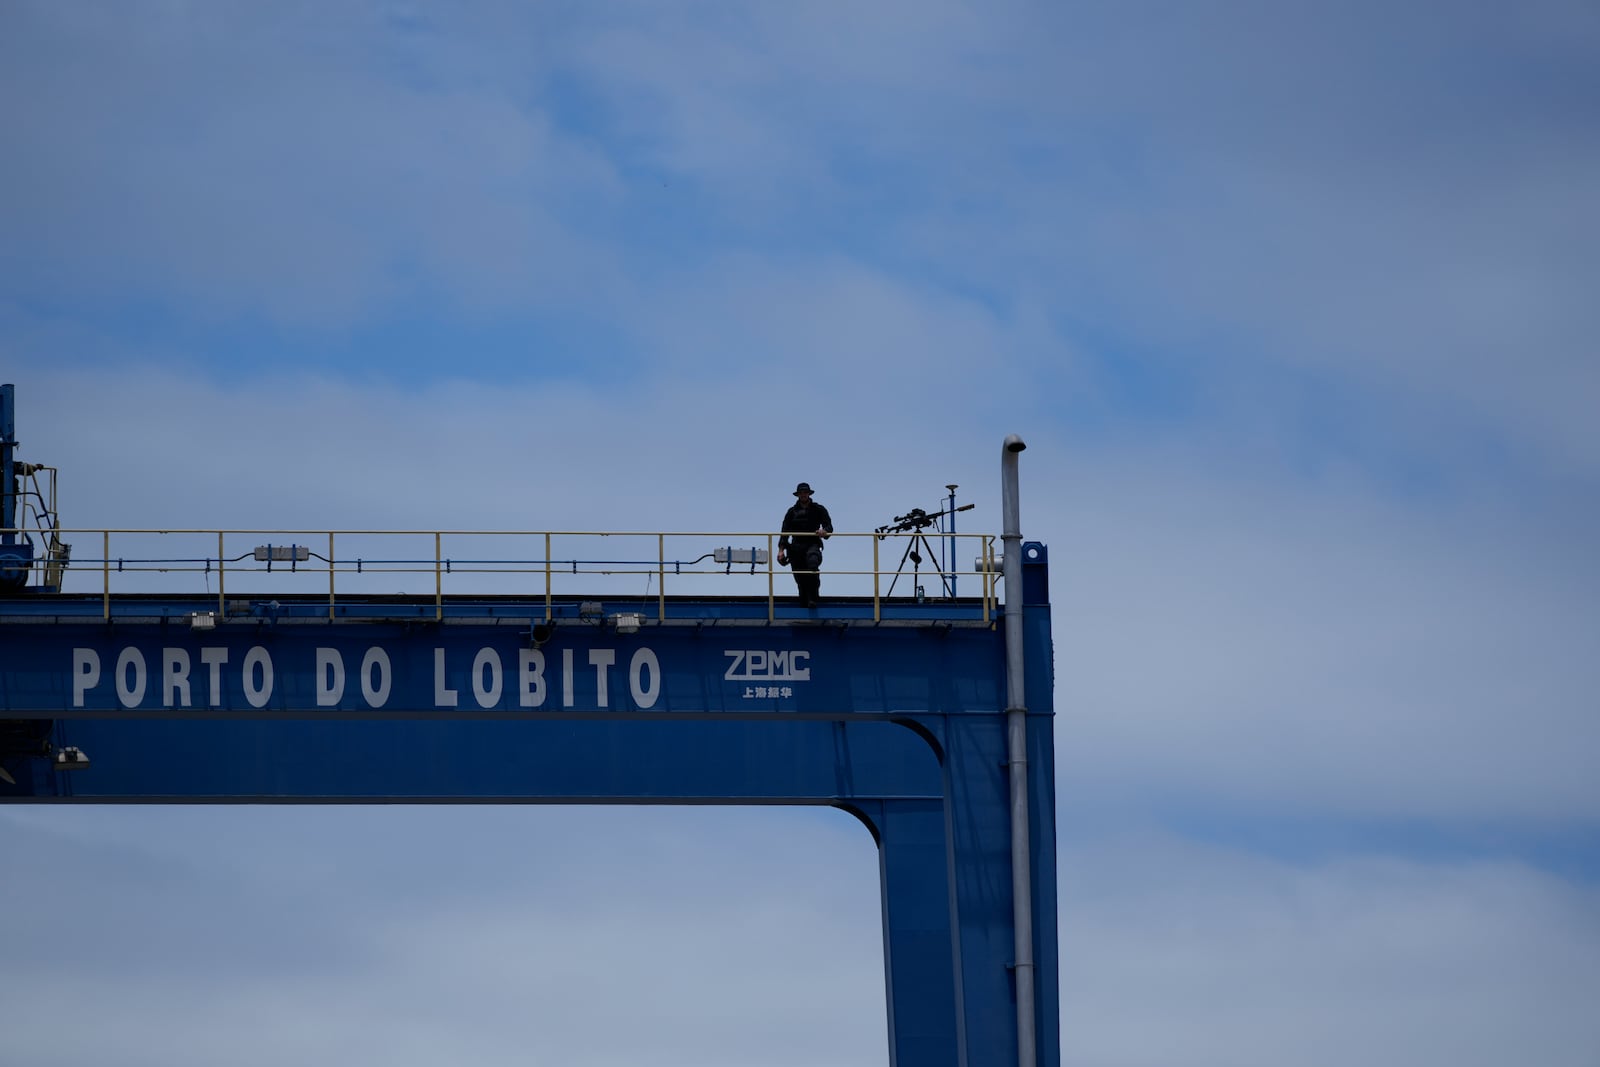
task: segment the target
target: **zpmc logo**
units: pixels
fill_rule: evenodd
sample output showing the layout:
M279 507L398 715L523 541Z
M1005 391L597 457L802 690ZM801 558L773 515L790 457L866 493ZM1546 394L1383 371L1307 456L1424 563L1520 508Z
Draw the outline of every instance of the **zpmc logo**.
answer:
M730 681L805 681L810 679L809 651L733 650L724 650L724 654L731 660L723 678Z

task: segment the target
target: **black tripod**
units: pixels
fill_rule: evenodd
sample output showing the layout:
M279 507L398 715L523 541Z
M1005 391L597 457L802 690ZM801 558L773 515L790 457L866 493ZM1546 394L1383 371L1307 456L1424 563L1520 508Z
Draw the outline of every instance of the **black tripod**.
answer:
M914 579L913 589L918 600L924 596L924 588L920 581L920 564L924 556L916 549L921 548L926 550L930 559L937 562L937 556L925 534L918 532L908 539L907 545L897 568L896 574L885 594L890 597L908 559L913 563ZM949 595L948 580L941 569L940 576L945 595Z

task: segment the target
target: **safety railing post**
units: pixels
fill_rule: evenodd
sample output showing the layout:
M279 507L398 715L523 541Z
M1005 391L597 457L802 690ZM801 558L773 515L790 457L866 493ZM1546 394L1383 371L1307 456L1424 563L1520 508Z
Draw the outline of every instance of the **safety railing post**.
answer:
M880 579L880 551L879 547L880 539L874 535L872 543L873 587L873 614L874 622L881 622Z
M549 622L553 617L552 604L552 534L546 531L544 538L545 588L545 621Z
M985 590L984 621L991 621L998 608L998 579L995 572L995 563L994 540L992 535L985 535L983 556L985 561Z
M768 547L768 588L767 595L768 623L775 621L775 578L776 558L774 550L774 535L770 533L767 536Z
M974 561L978 571L981 592L983 621L987 622L989 618L989 587L988 572L989 568L987 538L980 543L978 554Z
M328 532L328 561L329 583L329 618L330 622L335 619L335 535L333 531Z
M439 531L434 533L435 547L436 606L436 620L442 620L442 535Z
M219 530L217 534L218 580L218 615L221 619L226 616L225 603L225 549L224 532Z
M664 533L658 533L658 621L665 621L665 592L664 588L665 576L665 551L664 547L665 537Z
M110 605L109 576L110 572L109 561L109 547L110 531L106 529L103 533L102 565L103 569L103 613L105 621L109 621L111 616Z

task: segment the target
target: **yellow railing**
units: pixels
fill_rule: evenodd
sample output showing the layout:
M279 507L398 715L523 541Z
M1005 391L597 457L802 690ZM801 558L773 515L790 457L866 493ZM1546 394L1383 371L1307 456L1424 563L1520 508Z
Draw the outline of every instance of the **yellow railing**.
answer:
M520 595L542 599L548 620L556 595L603 595L655 602L657 618L667 618L667 597L748 595L753 585L766 598L768 619L787 597L789 579L777 561L779 532L422 531L344 530L61 529L54 532L58 540L79 546L64 572L42 550L32 563L32 585L54 574L65 590L95 573L108 619L114 593L192 593L196 576L216 593L219 612L225 612L228 589L248 580L251 594L325 594L331 619L340 593L429 596L440 619L447 596ZM997 612L998 538L989 534L923 533L835 533L827 542L822 574L828 597L870 599L873 619L880 619L886 601L978 601L985 622ZM185 576L183 589L172 588L173 575ZM99 550L98 558L83 550L92 544Z

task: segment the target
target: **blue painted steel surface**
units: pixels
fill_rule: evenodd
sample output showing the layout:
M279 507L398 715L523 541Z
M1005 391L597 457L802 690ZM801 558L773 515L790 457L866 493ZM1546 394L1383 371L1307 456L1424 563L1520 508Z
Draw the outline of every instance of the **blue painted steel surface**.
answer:
M32 567L33 557L33 546L29 541L24 540L7 543L0 543L0 590L7 591L20 590L25 586ZM14 535L6 534L5 538L12 539Z
M2 384L0 388L0 591L18 590L25 585L32 558L32 544L11 531L17 526L17 506L15 473L14 384Z
M0 682L0 714L19 716L174 711L221 714L259 711L497 713L569 711L576 713L635 712L803 713L992 712L1004 699L996 672L996 636L986 629L901 628L869 632L842 628L775 626L729 628L653 627L626 636L591 627L560 627L542 647L532 647L525 624L508 626L231 624L200 632L184 624L17 625L6 632L5 660L31 665Z
M16 526L16 506L14 483L14 452L15 448L14 425L14 384L0 384L0 543L11 545L16 535L9 531Z
M376 596L340 593L332 608L332 621L431 623L441 612L444 620L482 625L528 625L546 618L546 601L542 598L445 595L440 604L428 596ZM112 622L164 620L186 622L197 610L217 613L219 622L329 622L330 606L327 595L237 596L230 592L221 607L216 596L113 592L110 599ZM872 597L828 597L825 609L799 608L791 595L780 595L769 606L778 620L835 628L846 625L988 626L999 621L994 607L986 615L981 598L916 601L883 597L876 602L882 621L875 620ZM718 627L765 624L770 620L767 597L730 596L711 598L686 596L665 598L665 619L675 623L691 622ZM105 621L102 593L0 599L0 621L32 617L56 621ZM586 619L582 614L584 598L566 595L552 598L549 608L554 625L610 626L609 622ZM604 614L640 613L645 623L657 622L658 600L609 596L603 603ZM98 565L92 560L80 559L91 571Z
M1016 1062L1003 631L977 623L910 619L874 626L859 605L840 605L833 620L764 622L743 602L697 601L625 635L604 623L564 617L536 643L529 605L506 601L449 602L446 620L394 618L415 606L389 602L373 615L334 618L288 606L193 624L188 616L216 609L216 600L198 598L122 599L109 622L85 614L96 601L49 598L0 600L0 715L20 737L31 722L50 722L55 746L79 746L91 759L89 768L57 773L46 760L14 754L3 760L16 784L0 783L0 800L69 802L448 802L809 804L838 806L857 815L879 843L891 1063L982 1067ZM1051 653L1044 546L1024 548L1024 628L1028 702L1028 751L1039 1064L1059 1064Z
M18 593L26 589L35 564L36 549L32 538L22 527L28 522L24 478L33 476L36 469L17 461L17 441L15 435L15 386L3 383L0 387L0 596ZM34 520L41 534L57 525L53 515L45 509L45 501L41 498ZM64 560L70 547L52 539L51 544ZM50 483L53 501L53 479Z

